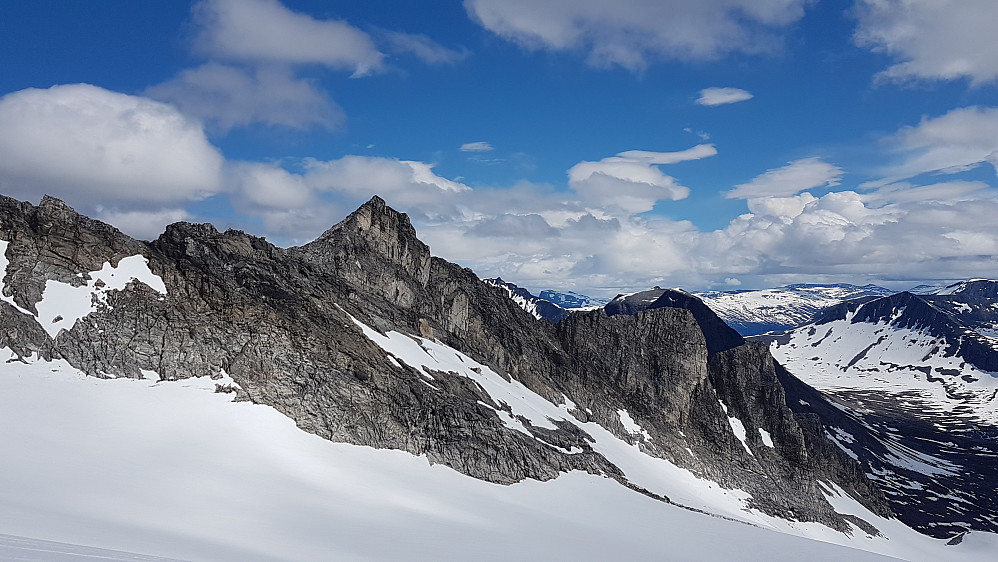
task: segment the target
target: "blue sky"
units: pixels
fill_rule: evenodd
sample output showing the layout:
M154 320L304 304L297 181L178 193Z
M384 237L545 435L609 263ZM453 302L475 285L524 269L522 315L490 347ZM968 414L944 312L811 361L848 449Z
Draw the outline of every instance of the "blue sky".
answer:
M215 222L291 246L309 241L376 193L409 216L436 254L470 267L483 277L499 275L532 289L555 288L605 295L657 285L740 290L796 282L873 282L900 289L925 281L998 276L998 90L998 4L990 0L919 2L899 0L814 1L802 0L468 0L464 2L215 0L197 2L41 1L0 4L0 192L36 203L47 192L136 236L151 239L173 220Z

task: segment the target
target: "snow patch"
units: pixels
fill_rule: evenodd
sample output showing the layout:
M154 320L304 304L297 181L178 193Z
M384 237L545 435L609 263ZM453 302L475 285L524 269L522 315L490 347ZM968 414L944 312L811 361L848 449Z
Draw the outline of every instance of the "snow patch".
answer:
M938 412L972 417L985 424L998 425L998 376L994 373L983 371L965 362L959 354L947 356L945 342L926 331L893 327L886 323L851 322L846 318L817 326L811 325L792 330L785 342L773 341L770 346L773 357L803 381L819 390L829 392L862 390L917 398ZM958 372L958 376L943 374Z
M107 294L113 290L123 290L127 284L133 281L141 282L163 295L167 294L165 285L161 278L150 271L147 260L142 254L122 258L116 266L111 266L110 262L105 262L101 270L88 273L89 280L84 285L76 286L48 279L40 301L36 305L39 323L53 339L64 329L71 330L77 321L96 311L99 306L107 306Z
M642 435L646 441L650 441L651 437L649 433L636 423L627 411L623 409L617 410L617 412L621 423L627 432L634 435Z
M727 417L730 426L735 436L741 443L745 449L750 455L754 456L754 454L749 447L747 443L747 433L744 425L741 420L733 416L727 416L728 412L727 406L719 399L718 401Z
M758 429L759 433L764 445L771 448L775 448L775 446L770 433L764 429L760 427Z

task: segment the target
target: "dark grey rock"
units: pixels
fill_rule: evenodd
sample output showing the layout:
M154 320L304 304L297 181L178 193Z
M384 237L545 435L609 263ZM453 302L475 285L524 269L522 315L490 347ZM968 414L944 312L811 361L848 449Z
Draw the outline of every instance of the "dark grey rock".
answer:
M574 413L581 422L595 422L646 451L725 485L748 491L757 507L772 514L847 528L846 519L834 512L817 487L817 480L834 481L878 513L888 513L880 497L850 459L834 455L819 428L789 410L768 350L744 342L698 301L671 294L657 296L658 305L631 314L573 313L557 324L536 320L499 290L480 281L470 270L431 256L407 218L376 197L311 243L286 250L239 231L219 232L210 225L175 223L151 244L133 240L107 225L82 217L57 200L46 198L38 207L0 197L0 237L10 241L6 288L20 306L32 310L48 279L81 284L79 275L132 254L143 254L168 288L166 297L139 282L108 294L108 303L53 339L12 306L0 302L0 342L21 353L63 358L90 375L139 377L142 370L154 370L165 380L228 374L239 384L238 399L270 405L296 421L302 429L331 440L411 452L478 478L500 483L552 478L572 469L607 475L629 486L620 469L591 448L592 436L568 421L546 430L521 421L544 442L582 452L570 455L505 426L495 411L509 408L493 402L470 378L434 371L432 388L414 366L395 364L351 321L351 316L384 333L391 330L439 340L557 404L566 396L578 406ZM747 425L751 454L734 438L720 399ZM627 433L617 411L625 410L649 433L650 439ZM758 427L769 431L777 445L773 450L760 443Z

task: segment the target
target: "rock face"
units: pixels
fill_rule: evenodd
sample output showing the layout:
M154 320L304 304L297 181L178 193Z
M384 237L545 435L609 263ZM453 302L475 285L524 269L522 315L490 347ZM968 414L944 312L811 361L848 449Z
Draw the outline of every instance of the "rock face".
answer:
M634 314L639 311L666 308L681 308L689 310L693 315L705 336L708 352L712 354L739 346L745 343L744 339L696 296L680 290L655 288L650 290L616 298L604 307L607 315Z
M331 440L408 451L481 479L502 483L551 478L571 469L603 474L635 488L622 469L596 449L597 442L585 428L594 423L645 452L752 495L751 505L772 515L822 523L844 531L850 526L824 499L818 481L833 482L877 513L888 514L885 502L852 461L827 440L818 420L791 411L771 357L763 346L745 343L697 300L677 294L634 314L574 313L557 324L536 320L496 287L481 282L470 270L431 256L406 217L376 197L313 242L286 250L239 231L219 232L209 225L176 223L150 244L133 240L109 226L78 215L58 200L45 198L38 207L0 197L0 240L8 241L0 313L0 343L23 355L61 357L92 376L158 377L164 380L227 374L238 383L238 397L277 408L305 430ZM563 419L528 419L475 380L459 372L491 373L565 411ZM46 329L36 307L72 287L82 288L91 309L64 330ZM376 341L392 339L393 345L419 346L427 355L452 347L460 367L432 369L411 363ZM162 280L163 289L121 272L128 256L143 256L150 275ZM130 279L119 289L107 289L101 269ZM741 438L733 430L736 418L747 433ZM626 423L639 423L643 433L636 433Z

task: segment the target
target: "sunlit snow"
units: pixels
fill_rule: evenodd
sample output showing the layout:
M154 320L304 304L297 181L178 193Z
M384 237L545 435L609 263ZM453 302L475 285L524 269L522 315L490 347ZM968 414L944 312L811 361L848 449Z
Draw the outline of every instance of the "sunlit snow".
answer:
M754 456L754 454L749 447L746 439L747 437L747 432L741 420L733 416L728 416L728 409L722 400L718 400L718 401L727 417L729 424L734 434L749 454Z
M964 362L958 355L947 357L942 351L947 342L924 331L895 327L883 322L875 324L863 322L853 323L846 319L793 330L786 341L775 341L769 346L775 358L795 375L814 387L825 391L864 390L909 396L917 394L923 402L924 407L951 414L964 409L981 422L998 425L998 377ZM891 318L896 318L903 312L899 309ZM945 373L960 373L951 377Z
M149 270L147 258L140 255L121 258L117 266L112 266L109 262L105 262L101 270L89 272L88 279L84 285L76 286L52 280L47 281L40 301L35 305L38 312L38 322L54 339L62 329L70 330L78 320L97 310L98 305L107 306L106 299L107 293L112 290L122 290L129 282L136 281L144 283L154 290L165 295L166 289L162 279Z
M231 401L233 394L213 392L217 381L206 378L167 382L138 379L99 379L85 376L62 361L46 362L0 350L0 465L0 532L32 548L45 540L86 546L75 550L90 555L89 547L195 560L305 560L360 559L507 560L516 559L630 560L669 559L728 560L878 560L876 555L687 511L636 493L604 477L574 472L548 482L528 481L506 487L477 480L404 452L333 443L299 430L292 421L266 406ZM963 552L916 535L932 556ZM598 441L613 439L600 433Z

